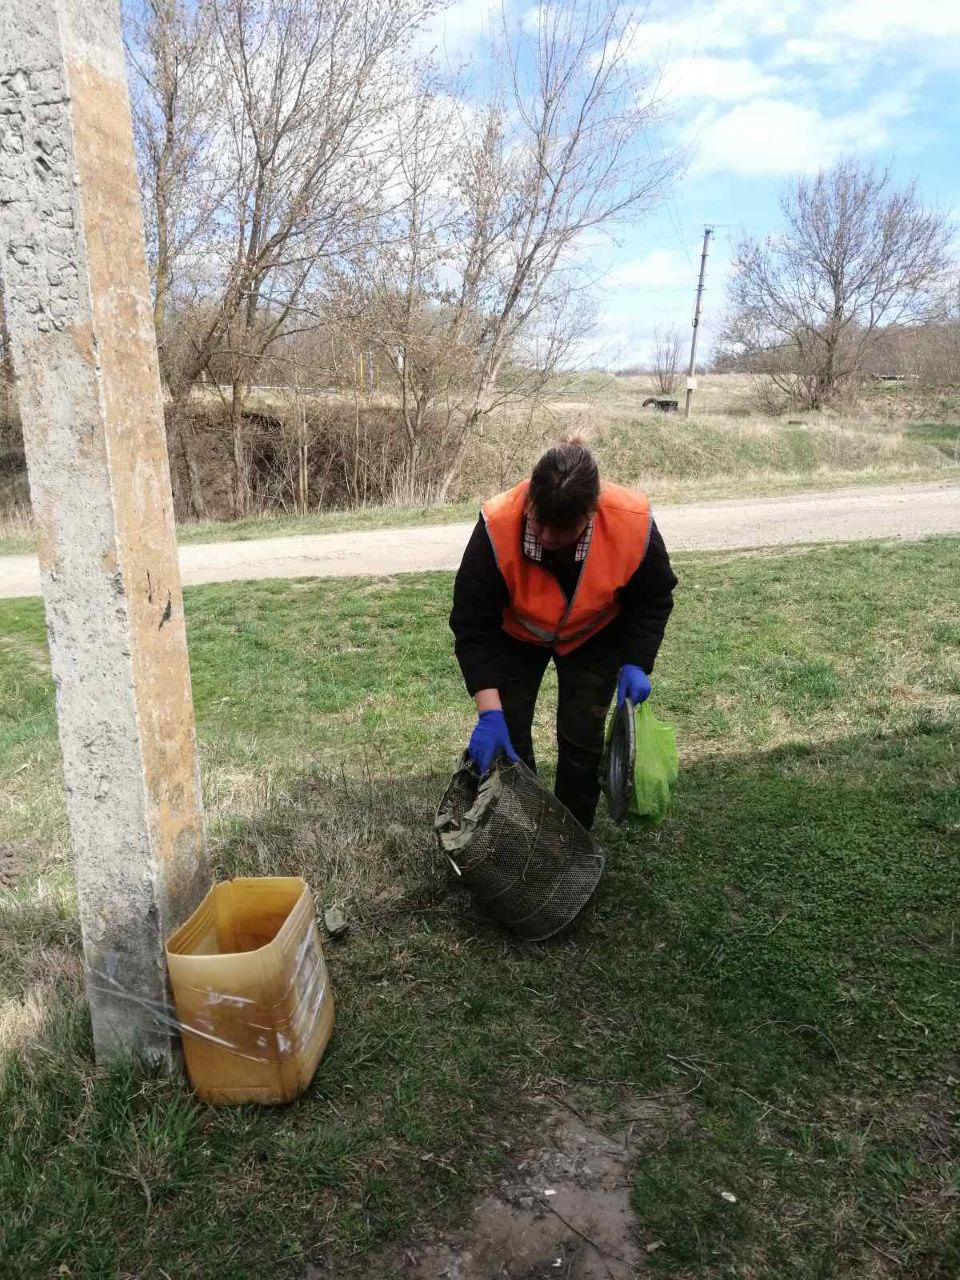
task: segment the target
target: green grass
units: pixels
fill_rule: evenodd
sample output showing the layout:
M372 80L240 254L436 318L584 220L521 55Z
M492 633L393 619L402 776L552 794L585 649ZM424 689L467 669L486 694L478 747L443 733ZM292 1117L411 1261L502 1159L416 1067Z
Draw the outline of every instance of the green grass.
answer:
M908 424L904 429L905 436L912 440L916 440L932 445L941 451L953 465L960 464L960 424L955 422L947 423L920 422Z
M956 570L960 540L676 558L682 587L654 685L658 713L677 724L683 769L670 817L655 833L600 828L610 866L597 900L573 934L546 946L521 945L462 914L443 894L430 845L430 812L471 723L445 627L450 575L196 587L187 593L191 664L213 851L218 873L303 871L324 903L342 902L354 924L349 941L327 949L338 1005L337 1033L311 1090L290 1109L221 1111L197 1105L184 1085L132 1067L94 1069L80 986L53 709L38 601L0 604L0 785L10 802L0 812L0 840L39 845L41 873L0 898L0 1045L9 1054L0 1089L0 1255L10 1276L209 1276L299 1277L309 1263L332 1277L362 1272L382 1245L455 1223L525 1139L525 1099L544 1086L616 1124L639 1093L672 1097L658 1141L638 1149L633 1196L641 1242L664 1242L649 1258L652 1275L730 1279L896 1276L940 1280L959 1274L960 976L955 930L960 871L960 622ZM537 723L544 746L550 741L550 687Z
M811 482L826 487L879 477L887 480L910 478L912 473L944 472L948 476L951 461L940 447L941 441L903 431L893 424L807 415L793 423L789 419L770 421L755 416L732 420L717 416L687 420L637 415L611 423L597 439L597 453L602 469L629 482L636 480L654 490L662 484L672 493L678 487L736 481L758 487L765 484L780 485L788 478L799 486Z
M181 544L247 540L296 534L317 534L359 531L386 528L402 528L420 525L441 525L469 519L476 516L476 503L457 503L427 507L372 507L354 511L339 511L316 513L303 516L291 515L269 515L228 522L214 520L184 524L178 527L178 540Z

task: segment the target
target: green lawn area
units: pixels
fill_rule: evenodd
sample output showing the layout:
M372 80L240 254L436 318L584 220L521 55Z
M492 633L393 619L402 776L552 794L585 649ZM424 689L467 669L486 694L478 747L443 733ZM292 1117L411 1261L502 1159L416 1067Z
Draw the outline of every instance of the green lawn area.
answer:
M354 925L347 942L326 947L339 1013L334 1039L310 1091L285 1110L201 1107L186 1087L129 1064L106 1073L94 1068L82 994L53 706L39 601L0 602L0 845L38 868L0 898L0 1274L18 1277L246 1277L377 1276L376 1251L457 1221L523 1147L533 1093L545 1088L614 1126L647 1094L667 1095L659 1140L636 1146L632 1194L641 1244L663 1242L649 1258L650 1275L718 1280L892 1276L944 1280L960 1276L960 968L956 930L960 869L960 539L821 548L778 554L678 556L679 600L654 681L656 711L677 725L683 770L669 819L654 833L599 825L609 870L592 907L569 935L546 945L519 944L449 900L431 845L431 813L472 722L446 630L450 574L356 581L264 582L193 588L186 594L193 683L212 852L218 873L304 873L323 904L341 903ZM548 765L551 687L538 721Z
M424 525L441 525L476 518L477 503L455 503L427 507L371 507L353 511L337 511L298 515L275 514L232 521L211 520L184 524L178 527L178 541L182 544L246 540L307 534L341 533L386 528L402 528Z
M960 464L960 423L929 422L908 423L903 432L908 439L934 445L945 455L952 464Z

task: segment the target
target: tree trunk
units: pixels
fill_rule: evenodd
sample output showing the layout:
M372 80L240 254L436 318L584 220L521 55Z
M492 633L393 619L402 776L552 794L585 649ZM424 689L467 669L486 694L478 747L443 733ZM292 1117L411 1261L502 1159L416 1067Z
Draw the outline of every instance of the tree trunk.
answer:
M299 502L301 515L307 515L309 495L309 488L308 455L309 447L307 431L305 406L301 405L299 411L300 433L299 480Z
M359 401L356 385L354 385L354 442L352 464L352 474L350 485L353 505L358 508L361 504L360 493L360 477L362 465ZM364 484L364 498L366 495L366 484Z
M206 518L206 511L202 481L193 445L195 433L192 424L186 419L178 406L174 404L167 410L168 436L172 445L171 454L179 453L186 476L186 495L180 494L176 468L171 467L171 479L173 484L175 505L183 505L182 499L185 495L187 509L193 519L202 520Z
M161 181L158 178L156 196L157 240L157 251L154 308L154 319L156 338L158 349L162 357L163 347L163 334L165 322L165 303L167 291L169 287L169 254L168 231L166 220L166 211ZM161 369L163 373L163 363L161 358Z
M191 421L184 431L181 427L182 444L188 477L188 497L193 518L197 520L204 520L207 516L202 477L197 461L194 445L196 432Z
M466 453L470 443L477 420L476 416L471 416L466 425L455 452L454 456L439 483L436 495L437 502L442 504L448 501L450 490L459 477Z
M234 474L234 489L233 498L234 518L239 519L246 513L249 487L244 453L243 422L244 390L242 380L234 379L232 386L231 413L230 417Z

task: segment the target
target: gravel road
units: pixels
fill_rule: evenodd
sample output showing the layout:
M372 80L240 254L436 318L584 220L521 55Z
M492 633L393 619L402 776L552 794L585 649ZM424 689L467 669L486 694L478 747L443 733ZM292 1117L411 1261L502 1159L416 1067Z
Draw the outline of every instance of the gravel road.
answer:
M654 513L670 550L734 550L808 543L890 539L914 540L936 534L960 533L960 484L946 483L864 488L789 496L657 507ZM377 575L456 568L472 524L462 524L289 537L183 546L179 552L183 583L192 584L248 579ZM39 595L41 586L35 556L0 557L0 598Z

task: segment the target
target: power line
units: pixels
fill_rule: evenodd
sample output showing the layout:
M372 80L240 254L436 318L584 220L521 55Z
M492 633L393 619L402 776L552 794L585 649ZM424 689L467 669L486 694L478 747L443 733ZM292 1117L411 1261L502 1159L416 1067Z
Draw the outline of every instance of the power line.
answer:
M692 268L692 262L689 251L685 243L681 217L675 195L672 189L668 186L665 206L668 218L678 243L688 263ZM645 131L642 136L652 162L657 162L650 140ZM661 154L665 150L658 130L657 135L660 142Z

